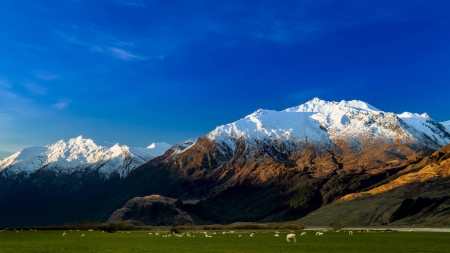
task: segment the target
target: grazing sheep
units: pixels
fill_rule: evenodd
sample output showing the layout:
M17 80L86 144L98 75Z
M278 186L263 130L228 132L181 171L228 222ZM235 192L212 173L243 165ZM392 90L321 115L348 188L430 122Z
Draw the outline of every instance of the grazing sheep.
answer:
M306 232L302 232L300 236L306 236Z
M254 233L252 233L251 232L250 237L254 237Z
M353 235L353 232L351 231L349 231L349 235Z
M62 235L64 238L66 235L66 233L64 231Z
M279 237L279 234L276 234L273 236L278 237Z
M286 238L287 242L291 242L291 240L292 238L295 243L296 241L296 235L292 233L290 234L288 234Z
M239 235L240 238L242 235Z
M316 236L323 236L323 233L321 232L316 232Z
M82 234L81 237L85 237L85 234Z

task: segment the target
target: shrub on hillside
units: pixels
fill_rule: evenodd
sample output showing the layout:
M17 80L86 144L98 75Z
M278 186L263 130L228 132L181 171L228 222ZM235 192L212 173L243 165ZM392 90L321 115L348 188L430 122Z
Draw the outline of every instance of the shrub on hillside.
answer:
M332 228L335 230L339 230L345 227L345 224L341 222L334 222L336 223L332 224Z

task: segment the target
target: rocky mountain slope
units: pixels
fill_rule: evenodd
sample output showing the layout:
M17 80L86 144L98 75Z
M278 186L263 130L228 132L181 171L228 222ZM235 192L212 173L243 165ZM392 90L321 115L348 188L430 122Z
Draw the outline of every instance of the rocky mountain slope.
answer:
M313 212L299 221L313 225L328 225L339 221L351 226L382 225L442 226L450 226L450 194L448 190L450 186L450 145L447 145L421 160L419 163L409 166L380 185L361 192L349 194Z

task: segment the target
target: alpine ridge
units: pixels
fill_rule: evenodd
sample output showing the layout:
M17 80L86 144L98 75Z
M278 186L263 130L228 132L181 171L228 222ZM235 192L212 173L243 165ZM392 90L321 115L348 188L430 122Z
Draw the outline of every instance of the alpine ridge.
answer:
M0 174L16 175L20 174L24 176L41 171L51 171L68 174L79 171L96 171L105 178L110 178L114 173L120 177L124 177L132 170L147 162L158 155L162 155L171 145L164 143L153 144L146 148L135 148L117 144L105 146L96 145L91 139L85 139L81 136L71 139L66 142L62 140L50 145L42 147L32 147L26 148L4 159L0 160Z

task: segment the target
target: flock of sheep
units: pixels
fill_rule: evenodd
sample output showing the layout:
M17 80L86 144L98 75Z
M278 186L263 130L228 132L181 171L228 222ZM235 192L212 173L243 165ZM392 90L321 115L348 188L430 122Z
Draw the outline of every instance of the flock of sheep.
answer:
M195 237L195 235L190 233L199 233L203 234L206 238L212 238L214 234L215 236L218 232L210 232L212 233L204 232L194 232L188 233L190 232L177 233L174 232L162 235L161 236L164 237L172 237L170 236L179 237L184 237L186 234L186 237ZM289 242L296 242L296 234L292 233L294 231L290 231L292 232L286 235L286 241ZM228 232L224 231L220 234L224 235L227 234L235 234L235 231L230 231ZM160 234L160 232L150 232L147 234L151 235L160 236ZM316 232L315 236L322 236L325 234L322 232ZM274 237L278 237L280 236L280 232L276 231L275 232ZM254 238L255 234L255 233L251 232L249 236ZM306 232L302 232L299 236L306 236ZM62 233L62 237L64 237L67 235L65 231ZM353 235L353 231L349 231L349 236ZM94 230L89 228L88 232L93 232ZM87 235L82 233L81 237L85 237ZM242 237L242 234L239 234L238 237ZM104 233L104 230L100 232ZM125 233L129 233L131 232L127 232ZM124 233L126 232L121 232Z

